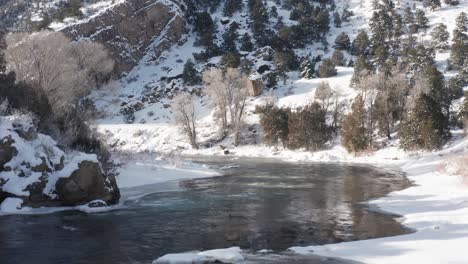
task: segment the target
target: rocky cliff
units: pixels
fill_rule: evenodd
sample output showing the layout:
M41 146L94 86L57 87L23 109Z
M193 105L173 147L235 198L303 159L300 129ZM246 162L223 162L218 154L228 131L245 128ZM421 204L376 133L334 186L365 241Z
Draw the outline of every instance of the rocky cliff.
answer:
M179 42L186 29L186 22L179 7L175 2L168 0L127 0L108 9L80 23L64 28L62 31L74 39L88 39L103 43L109 50L116 62L116 73L120 73L129 71L142 59L145 54L151 54L152 59L157 59L164 50Z

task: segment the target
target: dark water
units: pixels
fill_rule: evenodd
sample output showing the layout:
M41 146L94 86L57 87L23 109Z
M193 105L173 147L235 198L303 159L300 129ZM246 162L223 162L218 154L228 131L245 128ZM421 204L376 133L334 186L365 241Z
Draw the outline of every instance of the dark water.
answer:
M72 211L43 215L24 215L0 217L0 263L148 263L160 256L169 253L237 246L251 250L270 249L280 252L291 246L320 244L388 236L407 233L391 216L370 211L364 206L357 203L385 195L389 192L407 187L408 183L403 176L369 167L334 164L294 164L263 160L209 161L215 167L236 166L225 170L226 176L150 186L123 191L127 193L155 192L137 199L126 202L127 208L100 214L86 214ZM311 260L293 263L320 263Z

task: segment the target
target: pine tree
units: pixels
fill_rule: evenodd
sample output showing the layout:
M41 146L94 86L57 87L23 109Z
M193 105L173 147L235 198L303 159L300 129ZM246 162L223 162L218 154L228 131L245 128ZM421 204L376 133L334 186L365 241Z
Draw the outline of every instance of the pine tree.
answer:
M351 112L344 118L341 129L342 145L346 148L348 152L355 153L361 152L369 148L370 140L368 136L366 124L367 115L365 107L365 103L361 95L360 95L355 98L351 108Z
M352 43L351 54L357 56L365 56L369 54L370 50L370 44L371 44L368 36L365 30L361 30L353 41Z
M462 12L457 16L456 21L456 26L459 31L464 32L468 30L468 18L466 13L464 12Z
M314 63L309 59L306 57L302 59L300 66L301 73L300 73L302 78L308 79L312 79L314 77L315 71L315 63Z
M441 148L446 143L450 136L447 117L442 112L441 106L431 97L423 93L417 99L415 105L407 117L402 123L400 130L401 144L402 148L409 150L414 149L422 149L431 150Z
M353 76L351 80L351 84L354 86L358 86L362 77L372 74L373 70L372 66L367 59L361 56L358 56L354 65L354 72Z
M448 48L448 42L450 35L445 24L441 23L440 23L435 26L431 32L432 42L433 47L436 49L440 50L444 50Z
M221 58L220 64L223 69L234 68L238 68L240 65L241 60L240 58L240 54L236 52L230 52L223 54L223 56Z
M239 26L236 22L234 22L230 24L229 28L223 35L223 41L222 48L224 52L236 53L237 52L236 41L238 37L237 30Z
M438 8L441 7L441 3L440 0L423 0L423 6L427 8L430 8L432 12L433 11Z
M334 12L333 14L334 18L334 21L333 19L335 27L340 28L342 23L342 21L339 13L338 12Z
M349 37L346 33L342 32L336 38L334 44L334 48L338 50L350 50L351 46L350 38Z
M245 33L242 38L241 42L241 46L240 50L243 51L249 52L253 51L253 43L252 43L250 35L247 33Z
M337 71L334 64L331 59L324 59L318 68L318 74L320 78L326 78L330 77L335 76L337 75Z
M195 65L192 61L191 59L188 59L184 66L183 72L182 75L182 79L185 85L197 85L201 83L201 78L198 72L195 67Z
M427 30L425 29L429 28L429 21L425 14L423 10L419 9L415 11L416 20L416 24L418 29Z
M255 112L259 114L260 118L260 124L264 132L263 137L265 143L269 145L276 145L282 143L283 147L286 147L288 140L289 129L288 128L288 122L290 111L291 110L287 109L279 108L272 103L270 103L264 106L257 106L256 110Z
M450 62L451 66L457 69L461 70L465 67L466 67L468 63L466 60L468 57L468 35L456 29L455 31L454 29L454 36L453 43L451 48L450 57Z
M230 17L231 16L236 12L241 10L242 8L242 0L226 0L223 11L223 15L226 16Z
M289 131L288 138L288 147L292 149L304 148L307 150L317 150L322 149L331 137L331 128L327 125L326 118L326 111L318 103L314 102L314 103L296 111L292 111L289 115L288 126Z

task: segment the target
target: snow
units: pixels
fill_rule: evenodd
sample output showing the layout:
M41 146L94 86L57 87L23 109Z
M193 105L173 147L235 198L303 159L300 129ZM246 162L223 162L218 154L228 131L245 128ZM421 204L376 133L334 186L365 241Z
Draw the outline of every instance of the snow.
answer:
M205 166L184 161L179 164L172 164L159 158L151 159L145 161L130 161L123 165L119 172L120 173L116 178L119 188L129 188L146 185L187 179L211 177L220 174L216 171L212 170Z
M23 199L15 198L6 198L0 205L0 212L10 213L14 213L20 210L21 210L23 201L21 200Z
M242 254L242 250L238 247L230 247L232 248L221 249L217 249L200 252L192 252L176 254L168 254L159 258L152 263L155 264L181 264L188 263L186 264L195 263L210 263L214 262L229 263L235 263L244 260L244 258Z

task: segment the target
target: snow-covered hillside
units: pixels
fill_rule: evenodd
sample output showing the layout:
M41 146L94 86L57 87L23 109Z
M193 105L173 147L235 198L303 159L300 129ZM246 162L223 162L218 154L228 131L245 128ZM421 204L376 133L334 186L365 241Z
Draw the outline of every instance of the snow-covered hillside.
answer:
M108 88L97 91L91 96L104 117L96 121L97 128L108 137L110 144L118 150L145 152L161 151L166 152L179 148L189 148L188 142L174 124L174 114L171 107L172 99L179 91L190 92L200 89L200 87L184 85L180 78L184 64L188 59L195 60L193 54L201 52L205 48L195 45L197 33L188 33L184 38L182 46L174 46L161 54L157 61L152 61L152 51L148 52L135 68L129 72L125 78L110 83ZM249 99L247 115L244 119L247 143L261 144L257 115L253 113L256 105L260 105L274 98L279 106L298 107L311 103L314 99L315 90L321 82L326 81L338 96L340 101L349 108L352 100L358 92L350 86L350 82L353 72L353 67L337 67L338 75L333 77L306 79L300 77L298 72L288 72L286 81L280 80L275 88L266 90L262 95ZM340 32L347 32L352 40L360 29L368 29L369 20L373 13L372 1L341 1L336 1L337 10L342 10L346 5L355 15L338 29L330 22L330 31L327 35L327 43L332 43ZM429 43L431 28L438 23L445 23L450 34L455 27L455 17L468 7L467 1L462 1L456 6L442 4L441 8L427 12L430 28L417 34L419 41ZM218 128L213 119L212 110L205 95L198 100L198 117L200 141L202 145L207 142L216 141L219 137ZM252 34L249 27L247 1L243 1L244 5L242 12L237 12L231 18L223 17L221 6L211 15L217 26L217 42L221 43L222 37L233 20L239 23L239 35L246 33ZM298 57L308 55L312 57L320 54L323 58L331 56L333 49L325 50L320 42L303 48L294 50ZM437 51L435 56L438 67L448 79L455 75L457 71L447 71L447 61L449 57L449 51ZM241 52L242 56L254 62L253 69L258 69L265 64L274 69L272 62L266 61L252 52ZM289 20L289 11L283 9L273 1L266 1L269 7L276 6L279 14L286 25L295 25L296 21ZM423 9L421 1L400 1L395 3L397 10L402 10L408 5ZM196 63L197 71L202 72L207 66L219 64L221 56L210 59L207 63ZM126 108L131 108L133 112L132 124L127 124L125 116L121 111ZM346 58L354 57L345 53ZM229 140L221 144L229 145ZM250 133L254 129L258 133Z

